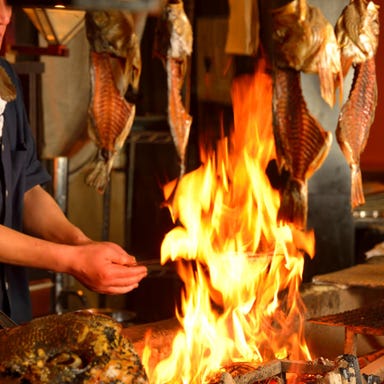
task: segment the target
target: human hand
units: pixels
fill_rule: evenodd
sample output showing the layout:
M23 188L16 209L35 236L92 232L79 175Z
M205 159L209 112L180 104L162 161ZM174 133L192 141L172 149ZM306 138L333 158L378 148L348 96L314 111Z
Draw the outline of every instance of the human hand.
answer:
M86 287L96 292L104 294L124 294L138 287L139 282L147 275L147 268L144 266L137 266L135 258L124 251L121 247L114 243L110 242L91 242L91 243L79 245L73 247L74 254L72 259L73 263L68 268L68 272Z

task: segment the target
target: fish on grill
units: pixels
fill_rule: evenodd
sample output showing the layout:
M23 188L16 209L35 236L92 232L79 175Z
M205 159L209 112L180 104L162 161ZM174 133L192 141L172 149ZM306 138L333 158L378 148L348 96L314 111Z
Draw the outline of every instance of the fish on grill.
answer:
M333 26L327 20L319 8L308 5L306 0L294 0L286 5L272 11L272 42L274 53L273 62L278 66L282 68L290 68L307 73L317 73L319 77L321 94L323 99L332 107L335 101L335 90L336 80L342 76L340 60L340 50L336 38Z
M107 185L115 157L124 144L133 124L136 108L133 101L128 101L126 96L128 91L137 92L141 71L141 58L139 40L134 31L134 19L128 11L107 10L109 11L88 11L85 16L87 37L90 45L90 64L91 94L88 112L88 129L89 135L98 148L98 155L92 170L86 177L86 183L101 193L103 193Z
M50 315L35 319L28 323L0 331L0 383L56 384L71 383L76 384L111 383L148 384L148 379L139 357L130 341L124 338L121 333L122 325L108 316L95 314L85 310L58 315Z
M281 188L281 201L277 219L285 223L291 223L300 229L305 229L307 220L307 181L322 164L328 153L332 142L332 136L330 132L325 131L316 119L309 112L301 89L300 78L300 72L293 69L276 67L273 76L274 83L273 90L273 129L275 140L278 167L280 171L285 170L288 174L288 178Z
M188 113L183 103L182 90L188 65L188 57L191 55L193 38L191 25L185 12L182 0L169 0L164 9L163 14L159 21L156 32L154 50L154 55L159 57L163 62L167 75L168 105L168 121L171 133L180 163L180 177L185 173L185 159L187 146L192 122L192 118Z
M345 74L352 66L354 70L354 76L349 95L347 100L341 109L336 130L336 138L351 170L351 205L352 209L365 203L360 164L360 157L366 146L371 126L374 120L378 94L376 74L375 56L378 44L379 29L378 6L371 1L361 0L353 0L344 9L335 27L336 35L341 48L341 61Z

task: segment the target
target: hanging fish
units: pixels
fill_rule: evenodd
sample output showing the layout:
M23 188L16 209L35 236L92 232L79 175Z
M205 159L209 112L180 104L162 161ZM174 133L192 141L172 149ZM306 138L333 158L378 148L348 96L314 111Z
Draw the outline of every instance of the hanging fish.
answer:
M134 30L134 19L128 11L109 10L107 11L88 11L85 16L87 37L90 45L90 61L91 95L88 112L88 129L89 135L98 148L98 155L94 162L93 168L86 178L86 183L101 193L103 193L109 181L110 173L116 155L123 146L132 126L136 110L134 102L127 100L126 95L128 91L137 92L141 71L141 58L139 41Z
M332 107L335 101L335 78L341 78L340 50L337 43L333 26L327 20L322 13L320 9L308 5L306 0L294 0L286 5L277 9L272 11L272 41L274 53L274 61L276 65L282 68L290 68L307 73L317 73L319 77L321 94L323 99Z
M363 62L375 56L378 47L379 25L379 7L371 1L361 0L352 0L343 10L337 21L335 28L336 38L341 51L341 61L344 77L352 66Z
M273 125L277 157L277 163L280 169L288 172L288 179L281 189L281 202L278 214L278 219L285 223L293 223L298 229L306 229L308 205L307 200L307 181L322 164L329 152L332 140L332 136L330 132L325 131L308 110L302 92L300 82L300 72L289 68L275 68L274 73L273 102Z
M180 164L180 178L185 174L185 163L186 151L192 122L192 118L188 113L182 99L182 90L188 65L188 58L192 52L192 44L193 40L192 27L184 10L184 6L182 0L170 0L164 8L163 14L159 21L155 38L154 54L160 58L164 64L167 75L168 103L168 120L172 137L175 145Z
M366 146L371 126L374 120L378 94L376 74L375 56L378 44L379 26L378 6L371 1L361 0L353 0L344 9L338 20L335 28L337 39L341 48L341 60L344 73L346 74L350 68L354 67L354 77L348 99L341 109L336 130L336 139L351 169L351 205L352 209L365 203L360 164L360 157Z

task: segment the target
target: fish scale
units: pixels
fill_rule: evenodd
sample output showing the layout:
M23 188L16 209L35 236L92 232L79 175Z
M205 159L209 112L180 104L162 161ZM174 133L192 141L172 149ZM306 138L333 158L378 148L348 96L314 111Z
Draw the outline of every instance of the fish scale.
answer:
M329 152L332 138L331 133L326 131L309 112L300 86L300 72L292 69L275 68L274 73L273 103L274 131L278 165L280 169L284 168L289 174L288 182L281 189L281 202L277 219L287 223L292 223L301 229L306 227L307 211L307 181L321 165Z

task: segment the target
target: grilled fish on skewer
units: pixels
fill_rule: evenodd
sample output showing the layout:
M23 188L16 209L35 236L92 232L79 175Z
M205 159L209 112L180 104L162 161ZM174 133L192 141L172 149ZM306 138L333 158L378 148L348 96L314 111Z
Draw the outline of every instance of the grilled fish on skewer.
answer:
M321 94L323 98L330 106L334 106L335 96L335 78L342 77L340 59L340 51L337 43L333 26L327 20L319 9L308 5L306 0L294 0L286 5L273 11L272 14L272 42L275 54L274 61L277 66L284 68L290 68L307 73L317 73L320 81Z
M281 203L278 214L278 219L286 223L292 223L300 229L306 229L307 211L307 181L317 169L321 166L329 151L332 139L331 133L324 130L321 126L309 112L301 90L300 81L300 72L292 69L286 69L276 68L274 72L273 105L273 125L278 165L280 170L285 169L288 173L288 181L283 187L281 193Z
M0 382L40 384L79 383L87 384L96 383L147 384L148 380L140 359L130 342L121 335L122 326L110 317L103 315L96 315L86 311L80 311L59 315L51 315L34 319L29 323L0 331Z
M191 55L193 38L191 25L185 13L182 0L170 0L165 7L163 17L159 20L159 24L157 30L154 50L154 54L162 59L167 75L168 101L168 120L172 136L180 162L180 176L183 176L185 169L185 157L192 119L183 104L182 97L182 89L188 62L188 57Z
M378 6L371 1L361 0L353 0L343 11L337 23L335 30L341 49L341 60L345 74L353 65L354 71L354 76L348 100L342 107L336 131L336 137L340 147L351 169L351 205L352 209L365 203L360 166L360 155L364 151L369 135L370 128L374 120L377 101L377 85L375 59L378 43L379 29Z
M349 97L347 101L343 106L340 113L338 124L336 131L336 137L340 147L351 169L351 206L354 208L365 203L360 166L360 156L364 149L368 139L370 128L374 119L377 102L377 84L374 57L365 61L360 64L356 64L353 82Z
M86 13L86 24L87 36L91 50L90 56L91 96L89 106L89 120L88 127L89 135L98 147L98 157L95 161L94 169L88 174L85 182L103 194L108 183L111 170L115 156L122 147L131 129L135 114L135 104L126 100L127 91L131 88L133 92L137 92L141 71L141 59L139 42L134 32L133 16L128 12L118 11L91 11Z

